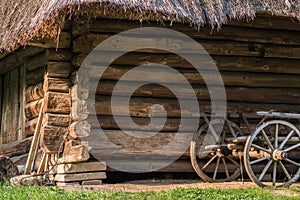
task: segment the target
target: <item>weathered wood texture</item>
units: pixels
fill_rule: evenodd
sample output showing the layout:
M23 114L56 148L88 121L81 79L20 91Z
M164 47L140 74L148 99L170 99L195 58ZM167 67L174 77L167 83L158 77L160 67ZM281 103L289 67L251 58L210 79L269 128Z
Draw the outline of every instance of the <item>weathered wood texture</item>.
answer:
M89 172L98 171L102 171L106 170L106 163L104 162L85 162L83 163L78 163L62 164L58 165L57 172L58 174L73 173Z
M102 179L106 179L106 175L105 172L90 172L92 173L87 173L69 174L57 174L55 177L55 181L64 182L82 181L89 180Z
M22 140L16 141L15 141L5 144L0 145L0 155L10 156L8 157L16 156L28 153L32 139L32 137L29 137Z
M64 139L67 135L68 131L68 129L64 127L54 126L44 126L46 127L42 127L41 134L40 145L43 152L47 152L49 153L53 152L54 153L60 151L58 150L62 150Z
M86 101L77 101L78 105L73 104L76 108L73 113L78 114L78 108L90 114L88 121L92 128L91 137L96 131L102 144L98 147L92 146L92 153L104 157L114 156L122 162L122 158L126 157L145 156L145 159L156 158L160 159L164 156L181 156L176 148L170 150L158 155L152 154L151 150L162 147L174 138L174 134L179 128L181 116L190 117L192 123L198 107L181 108L176 98L181 98L189 101L191 94L187 88L179 82L177 77L173 76L158 67L139 71L118 83L119 89L115 94L119 97L120 101L115 108L123 130L136 133L141 137L156 131L162 131L153 137L143 139L128 136L121 131L119 126L113 118L111 106L111 95L117 83L125 73L137 66L152 63L157 63L169 66L181 73L192 85L199 102L200 111L211 111L210 94L203 77L207 78L215 85L210 92L217 94L221 91L215 83L216 78L215 74L210 74L211 62L215 63L220 71L225 86L227 99L227 112L232 113L254 113L260 110L276 110L284 112L300 112L298 97L300 96L300 71L299 67L300 61L300 24L288 19L260 15L254 22L247 23L234 21L224 26L222 30L212 32L208 27L202 28L199 32L186 25L180 24L166 25L165 27L184 33L196 40L209 53L213 60L209 62L203 58L203 63L198 63L201 67L203 74L199 74L189 62L183 58L170 52L154 49L139 49L125 54L114 61L114 52L122 51L130 47L135 48L136 43L154 41L149 35L138 35L138 39L131 35L124 36L125 42L115 40L111 46L107 46L106 51L93 52L90 56L92 65L87 72L90 78L88 94L96 94L94 99L88 99L88 109L84 106ZM138 21L108 19L94 19L88 23L76 22L83 29L73 30L75 38L72 42L73 51L75 55L71 62L75 68L80 67L83 61L93 48L104 40L117 33L134 28L142 27L163 27L155 22L143 25ZM161 36L160 42L175 45L170 45L171 50L178 50L195 59L200 56L194 52L195 43L185 44L180 43L180 38L166 37ZM162 105L167 112L168 117L163 127L158 126L147 127L151 121L150 116L162 121L165 113L151 112L151 107L156 104ZM162 171L192 172L189 160L181 160L180 163L168 168L162 169ZM163 87L159 83L169 84L176 87L179 95L176 97L170 89ZM74 88L74 95L79 97L80 91L87 93L84 88ZM185 132L193 131L193 124L182 127ZM149 79L149 83L134 90L136 85ZM258 119L254 118L249 120L253 127L258 123ZM120 147L120 151L113 150L110 141ZM109 64L102 76L99 83L99 71L104 69ZM128 112L127 104L125 96L131 96ZM130 117L136 124L127 123ZM110 138L108 143L103 142L105 137ZM182 156L188 156L190 152L186 151ZM99 130L100 125L104 133ZM132 158L132 162L138 162ZM207 52L203 51L202 56ZM183 141L178 141L178 145Z

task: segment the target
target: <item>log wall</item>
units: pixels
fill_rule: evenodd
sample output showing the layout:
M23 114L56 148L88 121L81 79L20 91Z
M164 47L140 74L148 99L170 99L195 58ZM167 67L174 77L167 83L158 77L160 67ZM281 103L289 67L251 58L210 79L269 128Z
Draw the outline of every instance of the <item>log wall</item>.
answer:
M274 110L284 112L293 112L300 113L300 108L298 99L300 95L300 24L286 18L280 18L265 16L260 16L252 23L240 22L233 22L223 26L222 30L213 32L208 28L202 28L199 32L186 25L173 23L171 27L166 23L165 27L184 33L191 37L204 47L211 56L219 69L225 85L228 104L228 113L234 114L239 113L247 113L251 115L260 110ZM118 104L119 117L124 121L124 129L134 134L146 134L153 131L161 131L155 138L143 141L137 141L122 132L113 118L111 107L111 94L119 78L135 66L154 62L167 65L179 71L192 85L199 101L199 107L201 111L210 111L210 95L203 79L191 65L184 59L172 53L168 52L150 49L141 49L128 53L115 60L105 72L98 84L97 69L88 71L90 82L89 94L96 92L95 110L91 109L94 105L88 104L88 112L86 108L86 100L71 104L77 108L78 116L83 114L89 112L88 122L93 132L100 134L99 125L104 131L106 137L123 148L128 148L132 152L125 155L129 157L138 155L153 156L148 150L163 147L178 129L180 121L180 108L175 96L170 90L158 84L149 84L139 88L132 94L129 112L132 118L140 127L125 123L129 113L125 111L125 104ZM142 26L139 21L104 19L98 18L85 23L80 18L77 22L77 28L72 30L72 50L74 54L72 61L75 70L79 67L90 51L102 41L119 32L140 27L164 27L156 22L143 23ZM151 130L143 128L150 123L150 107L156 103L164 106L168 113L168 118L163 128L153 126ZM138 76L129 78L119 83L121 89L117 96L127 96L137 82L142 81L146 73L142 69ZM102 156L125 156L111 148L110 143L91 151ZM109 52L99 52L103 56L94 58L96 68L103 68L112 61ZM166 83L175 85L182 90L183 98L189 99L182 85L174 80ZM129 44L124 44L116 42L118 48L109 49L109 51L118 51L126 48ZM186 116L193 118L194 107L183 111ZM180 156L175 150L158 156ZM194 52L188 49L181 50L192 57ZM148 35L138 35L141 41L149 39ZM146 75L156 80L155 69L154 72ZM255 116L251 122L254 127L258 120ZM192 131L189 125L182 129L187 132ZM127 39L132 40L133 36L129 35ZM183 155L188 157L188 151ZM104 132L99 138L104 137ZM97 120L90 116L96 116Z

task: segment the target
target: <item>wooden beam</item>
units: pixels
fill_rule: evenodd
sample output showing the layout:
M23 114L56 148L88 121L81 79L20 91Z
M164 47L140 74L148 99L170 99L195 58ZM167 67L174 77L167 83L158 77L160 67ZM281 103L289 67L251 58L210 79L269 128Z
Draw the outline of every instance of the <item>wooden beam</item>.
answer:
M49 62L48 64L47 71L47 75L48 77L57 78L65 78L63 79L69 78L69 76L71 69L71 63L67 62Z
M33 101L39 100L39 99L43 98L44 95L43 84L44 83L41 82L37 83L26 88L25 95L27 104L28 103L29 103Z
M68 32L61 32L59 36L59 41L55 41L55 39L43 38L45 39L35 39L27 43L28 46L30 46L44 48L70 48L71 34Z
M80 139L86 137L90 136L89 135L91 126L90 125L87 121L76 121L72 123L69 127L69 136L70 136L74 139Z
M44 105L44 112L47 113L68 114L69 112L70 114L71 106L71 102L70 95L65 93L50 92L46 92L45 96L44 97L45 104Z
M29 138L25 138L25 139L12 142L5 144L0 145L0 155L8 156L9 157L16 156L28 153L30 148L31 140L32 142L32 137L27 137Z
M69 93L69 88L70 82L69 84L69 79L57 78L53 78L45 77L44 81L43 90L46 92L50 91L54 92L58 92Z
M157 104L164 106L168 114L168 117L178 117L182 116L189 117L193 117L197 109L191 107L187 110L188 109L180 109L178 102L174 99L168 99L146 98L136 98L134 97L130 99L129 112L130 116L135 117L151 117L149 116L155 117L164 116L164 114L158 112L154 112L150 113L151 106ZM227 102L227 113L255 113L256 111L267 110L274 110L282 112L300 112L300 108L297 104L291 105L284 103L279 104L263 103L256 103L234 102ZM111 98L104 96L97 96L96 99L95 105L89 103L88 108L89 114L105 115L110 116L112 115L111 108ZM126 109L128 102L120 100L117 106L116 104L116 109L118 112L117 116L128 116ZM205 101L199 101L199 107L202 112L211 112L211 102ZM95 106L95 109L92 108Z
M7 73L7 72L17 68L24 63L24 61L28 59L28 58L44 51L44 49L33 47L25 47L27 48L17 50L9 55L6 56L0 63L0 75Z
M25 115L27 120L30 120L37 117L39 113L42 103L43 99L39 99L39 100L34 101L27 104L25 108Z
M49 61L60 62L70 61L73 56L72 50L71 52L69 49L48 49L46 50L46 54L47 56Z
M42 151L46 153L56 153L60 150L62 150L62 146L64 142L64 138L66 137L68 133L68 129L66 127L54 126L46 126L41 128L41 135L40 144Z
M64 182L82 181L87 180L102 179L106 179L106 173L104 172L90 172L92 173L88 173L70 174L57 174L55 177L55 181Z
M107 163L98 161L99 162L90 162L76 163L62 164L58 165L57 169L57 173L59 174L74 173L88 172L101 171L105 171L106 169L106 164Z
M300 88L300 82L299 75L286 74L282 74L252 73L244 72L224 71L220 73L225 86L264 87L275 87L296 88ZM115 65L108 67L102 75L100 80L110 80L119 81L122 77L122 81L147 82L158 83L162 83L181 84L185 82L180 82L178 76L174 74L162 67L143 68L136 69L135 71L130 73L131 74L123 78L122 76L132 68L132 66L118 66ZM218 72L212 71L202 71L201 74L195 70L178 70L179 74L184 76L186 80L191 84L197 84L206 85L205 81L214 86L218 86L219 82L219 76ZM96 65L89 67L88 72L90 79L90 85L98 82L100 78L99 75L99 69L104 69L104 67L100 65Z
M171 87L176 88L177 94L177 98L171 90L163 86L156 84L147 84L142 86L135 90L135 86L139 83L131 81L130 82L124 81L120 82L110 81L100 81L98 86L91 84L90 89L90 93L95 93L95 91L97 95L112 95L113 91L114 91L114 95L121 96L127 96L129 95L133 97L148 97L167 98L171 98L190 99L196 95L199 100L204 100L209 101L212 94L217 94L221 91L219 87L210 87L210 92L207 87L202 85L193 85L193 89L192 91L188 88L186 86L174 83ZM299 100L300 93L300 89L296 88L261 88L239 87L230 87L225 87L226 97L228 101L250 102L275 103L279 103L296 104ZM117 92L113 90L118 82L118 88L119 88ZM221 98L216 100L222 100ZM134 92L132 95L132 90Z
M89 149L87 145L78 143L79 142L71 140L66 142L65 142L64 146L63 157L58 160L58 162L59 164L74 163L87 161L90 157L89 153Z
M29 73L36 70L40 68L44 68L47 64L48 63L48 59L45 52L42 52L42 53L35 55L29 59L27 60L26 61L26 68L28 72Z

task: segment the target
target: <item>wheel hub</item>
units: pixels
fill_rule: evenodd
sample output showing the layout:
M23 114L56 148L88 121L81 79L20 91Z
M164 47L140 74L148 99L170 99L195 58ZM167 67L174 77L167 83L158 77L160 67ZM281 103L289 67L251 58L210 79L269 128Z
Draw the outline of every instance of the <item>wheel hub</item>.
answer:
M273 160L277 161L285 159L287 157L287 153L281 150L277 149L273 151L272 156Z

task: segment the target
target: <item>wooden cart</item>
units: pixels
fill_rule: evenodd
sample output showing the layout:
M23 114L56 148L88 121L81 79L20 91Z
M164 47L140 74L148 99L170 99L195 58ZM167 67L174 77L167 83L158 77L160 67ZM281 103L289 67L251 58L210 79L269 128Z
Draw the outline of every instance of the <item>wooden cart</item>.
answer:
M194 135L190 148L191 162L193 167L196 172L204 181L213 182L231 181L237 179L241 174L243 179L243 170L246 169L247 173L251 180L261 187L268 186L289 186L298 180L300 173L300 132L294 124L300 119L300 114L283 113L275 112L257 112L257 114L263 117L254 130L252 129L246 117L242 114L243 123L238 125L226 118L220 119L214 117L214 120L209 120L209 115L203 113L200 117L204 117L205 122ZM244 127L247 127L247 132Z

